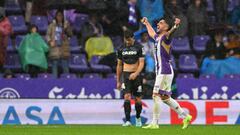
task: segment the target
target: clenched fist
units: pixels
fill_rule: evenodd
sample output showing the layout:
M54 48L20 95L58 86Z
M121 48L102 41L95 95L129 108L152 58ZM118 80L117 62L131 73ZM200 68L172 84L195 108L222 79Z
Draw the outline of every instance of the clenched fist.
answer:
M147 18L145 17L144 16L141 20L141 22L145 25L147 25L149 23Z

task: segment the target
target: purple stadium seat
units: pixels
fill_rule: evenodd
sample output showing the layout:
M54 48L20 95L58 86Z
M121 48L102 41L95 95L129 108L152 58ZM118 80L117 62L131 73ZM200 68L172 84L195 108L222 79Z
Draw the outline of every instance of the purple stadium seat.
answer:
M201 74L199 78L202 79L216 79L216 76L213 74L203 74L202 76Z
M182 55L180 55L179 60L179 70L182 72L196 72L198 71L198 67L197 62L195 55L189 54L188 55L184 54Z
M93 64L98 64L100 60L102 57L103 56L93 56L91 59L90 63Z
M38 78L51 79L55 78L52 74L44 73L40 74L38 74Z
M95 73L87 73L89 74L85 74L84 73L83 78L91 78L89 79L97 78L101 78L101 76L99 74Z
M25 34L27 31L27 26L25 25L25 21L23 16L10 16L8 17L12 25L14 34Z
M16 57L12 54L8 54L6 57L6 61L5 65L14 65L15 63L15 58L13 57Z
M73 23L73 28L75 33L80 33L81 31L82 25L86 22L88 21L88 15L84 14L79 14L76 18L74 24Z
M116 37L111 37L112 43L113 41L114 49L116 50L120 48L124 43L123 44L123 40L121 36L114 36Z
M31 78L29 74L17 74L15 75L17 79L27 79L27 80Z
M9 53L8 55L7 53L6 60L4 67L6 69L16 70L20 70L21 68L19 57L17 54Z
M26 36L21 35L17 35L15 41L15 45L17 48L21 45L20 44L24 38Z
M15 50L14 46L13 45L12 40L9 36L8 40L7 51L8 52L14 52Z
M174 57L175 56L171 55L171 63L174 70L177 70L176 62Z
M213 12L214 10L213 0L207 0L207 11L209 12Z
M47 32L48 26L48 21L46 16L32 16L31 19L31 24L36 24L34 25L38 26L39 33L44 34Z
M14 14L18 14L23 12L19 4L16 0L5 0L5 4L4 7L5 5L6 14L9 15Z
M101 56L93 56L91 59L90 64L92 71L97 73L101 72L99 73L111 73L112 71L110 67L105 65L98 64L101 58Z
M71 56L70 60L70 64L69 66L71 71L74 72L80 72L82 73L89 72L90 69L87 65L86 57L84 55L80 55L74 54L72 55Z
M231 79L237 79L235 78L240 79L240 74L226 74L225 76L224 74L224 78Z
M48 23L52 23L55 18L55 15L57 11L56 9L52 9L48 11L48 16L47 14L48 22Z
M191 52L190 46L189 39L188 37L180 37L176 38L173 38L172 43L173 49L172 47L173 52L178 53L187 53Z
M61 73L60 78L71 79L77 79L77 78L76 74L62 74Z
M79 47L77 36L72 36L70 40L70 45L71 51L72 53L76 53L80 52L80 45Z
M107 74L107 78L112 78L116 79L116 74L114 73L110 73L112 74Z
M210 39L210 37L206 35L197 35L199 36L194 36L193 39L193 48L197 53L201 53L205 51L207 43Z
M228 12L234 11L233 10L234 8L240 4L240 1L238 0L229 0L228 3Z
M177 76L177 78L194 78L194 75L190 73L184 73L186 74L182 73L179 73Z
M216 16L212 15L209 15L208 17L208 21L209 25L215 25L216 21Z

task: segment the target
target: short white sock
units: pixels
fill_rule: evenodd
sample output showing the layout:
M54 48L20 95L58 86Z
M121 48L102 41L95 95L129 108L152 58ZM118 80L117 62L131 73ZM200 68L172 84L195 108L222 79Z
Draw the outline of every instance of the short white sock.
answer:
M165 103L169 106L170 106L170 108L174 110L183 120L187 115L184 111L180 106L178 102L172 98L170 96L170 98L163 101Z
M153 115L152 124L158 124L158 122L160 114L160 102L161 100L159 96L153 96L154 105L153 106Z

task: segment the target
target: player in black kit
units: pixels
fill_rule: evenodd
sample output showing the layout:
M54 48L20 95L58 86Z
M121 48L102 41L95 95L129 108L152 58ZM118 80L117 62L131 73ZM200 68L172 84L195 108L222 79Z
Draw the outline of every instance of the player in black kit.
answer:
M118 60L117 65L117 89L119 89L123 88L124 98L124 109L125 113L126 121L123 125L124 126L130 126L131 124L130 120L131 104L130 100L132 95L135 97L135 101L136 119L136 126L141 128L142 124L140 114L141 114L142 108L141 98L142 96L142 79L140 74L142 70L144 67L144 53L141 45L136 42L135 41L133 37L133 32L128 30L124 34L124 38L125 46L124 46L118 50L117 55ZM121 75L123 72L123 76L124 80L122 85L121 81Z

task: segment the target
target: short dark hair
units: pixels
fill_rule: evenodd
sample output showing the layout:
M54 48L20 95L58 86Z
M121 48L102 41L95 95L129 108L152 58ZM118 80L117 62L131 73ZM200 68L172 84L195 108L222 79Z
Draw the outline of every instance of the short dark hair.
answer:
M169 27L168 30L169 30L173 27L174 23L174 19L172 17L168 16L164 16L163 20L167 23Z
M134 34L132 30L126 30L124 33L124 37L127 38L133 38L134 36Z
M159 21L163 20L167 23L169 27L168 30L170 30L174 25L174 18L170 16L164 15L163 17L154 21L156 27L157 25L159 22Z
M55 19L56 23L59 23L57 19L57 16L59 13L62 14L63 18L62 23L63 25L65 20L64 19L64 10L62 9L58 9L55 14Z
M28 28L28 32L31 33L32 29L35 28L37 29L37 33L38 31L38 26L34 24L31 24Z

